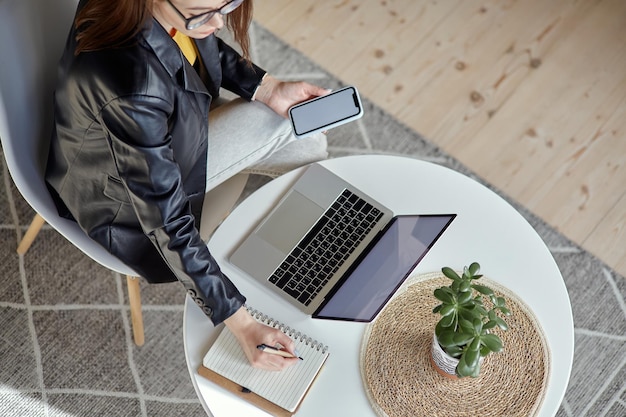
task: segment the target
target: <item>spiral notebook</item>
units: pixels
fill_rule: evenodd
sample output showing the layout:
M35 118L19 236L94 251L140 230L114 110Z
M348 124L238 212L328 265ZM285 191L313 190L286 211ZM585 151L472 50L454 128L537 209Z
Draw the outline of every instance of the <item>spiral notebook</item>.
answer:
M199 370L199 374L228 389L239 397L252 403L275 416L290 416L295 413L312 385L329 355L327 346L298 331L289 327L258 311L249 309L250 313L260 322L282 330L294 340L296 348L303 360L297 364L279 372L266 371L254 368L250 365L244 353L233 334L225 327L204 357L203 362Z

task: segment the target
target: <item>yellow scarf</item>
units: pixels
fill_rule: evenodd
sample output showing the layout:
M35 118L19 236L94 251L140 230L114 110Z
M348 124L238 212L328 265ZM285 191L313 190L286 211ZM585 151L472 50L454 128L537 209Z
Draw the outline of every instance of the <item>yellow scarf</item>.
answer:
M176 32L172 36L174 40L178 45L183 54L189 62L193 65L195 64L197 57L197 51L194 42L187 36L174 29L172 30Z

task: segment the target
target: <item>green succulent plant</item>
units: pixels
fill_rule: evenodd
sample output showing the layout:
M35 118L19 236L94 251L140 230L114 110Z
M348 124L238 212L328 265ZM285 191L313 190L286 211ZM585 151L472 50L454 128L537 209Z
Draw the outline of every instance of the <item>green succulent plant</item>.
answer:
M435 328L435 334L440 345L447 354L459 360L456 370L457 377L477 377L480 371L481 359L492 352L500 352L503 348L502 340L490 330L498 327L503 330L508 330L508 325L500 315L510 316L511 312L507 309L505 298L496 296L492 288L476 283L483 276L478 274L481 266L475 261L469 267L465 266L461 277L452 268L446 267L442 268L442 273L453 281L449 286L443 286L434 290L434 296L442 303L433 308L433 313L439 313L441 317ZM485 295L492 302L489 311L482 300Z

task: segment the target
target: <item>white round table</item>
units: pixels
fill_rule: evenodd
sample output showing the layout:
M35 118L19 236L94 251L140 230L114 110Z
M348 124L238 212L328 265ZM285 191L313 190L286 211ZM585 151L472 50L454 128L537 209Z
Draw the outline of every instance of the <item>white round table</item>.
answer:
M321 163L384 204L398 214L458 213L457 218L415 269L414 273L438 271L443 265L459 269L475 260L481 264L481 272L515 292L533 310L544 331L551 354L551 368L546 395L539 416L555 416L567 387L573 359L574 343L573 318L568 294L559 270L549 250L530 224L505 200L473 179L439 165L405 157L369 155L331 159ZM207 245L223 270L247 298L249 305L327 344L330 351L329 359L298 412L297 417L342 416L374 416L362 384L359 367L360 346L366 324L312 319L247 277L228 262L228 258L238 243L271 208L302 171L296 170L268 183L239 205L217 230ZM199 398L208 414L215 417L248 416L269 416L264 412L246 403L201 377L196 371L217 333L211 323L188 296L185 306L184 323L184 347L190 375Z

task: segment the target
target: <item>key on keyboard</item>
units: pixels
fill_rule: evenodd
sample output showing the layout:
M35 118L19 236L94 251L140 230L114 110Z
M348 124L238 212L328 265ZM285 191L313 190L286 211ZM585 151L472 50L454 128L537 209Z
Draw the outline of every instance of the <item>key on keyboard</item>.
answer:
M350 255L382 216L382 212L350 191L346 189L333 203L269 278L271 282L305 305L309 305L322 288Z

